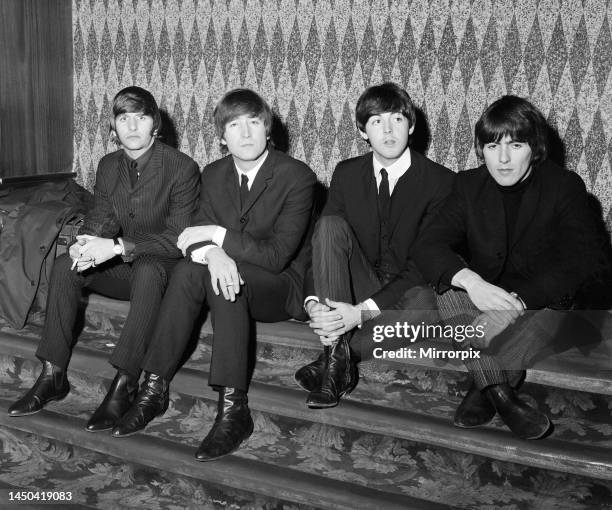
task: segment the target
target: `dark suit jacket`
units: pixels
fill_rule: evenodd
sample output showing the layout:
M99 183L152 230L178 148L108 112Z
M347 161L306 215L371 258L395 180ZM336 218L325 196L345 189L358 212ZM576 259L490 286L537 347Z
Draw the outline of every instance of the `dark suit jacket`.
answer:
M390 225L390 250L398 269L396 276L385 286L371 297L380 309L389 308L400 300L406 291L413 286L426 283L409 256L410 249L420 231L428 224L451 189L454 176L453 172L434 162L411 149L411 168L398 180L391 196ZM328 199L321 215L336 215L345 219L352 228L361 248L372 267L379 270L379 252L380 222L378 217L377 196L377 188L373 168L373 154L370 153L340 162L333 173ZM311 288L309 294L315 291Z
M456 272L465 267L472 269L488 282L495 283L509 263L513 264L523 278L514 288L505 290L516 292L531 309L568 301L601 260L599 238L595 227L597 220L588 202L585 184L576 173L563 170L551 162L545 161L533 170L532 180L524 192L511 245L507 242L505 215L501 192L485 166L459 173L454 190L442 208L439 215L418 240L413 254L418 267L440 294L450 287L450 281ZM467 242L467 251L461 258L457 252L457 247Z
M121 235L126 245L134 248L131 254L134 258L145 253L167 258L180 258L181 254L176 245L178 236L190 223L190 219L197 202L200 175L197 164L187 155L156 140L148 165L132 189L127 164L123 149L104 156L98 166L94 191L94 207L87 213L81 233L107 237Z
M296 319L305 316L302 308L304 276L310 254L310 244L307 235L312 211L314 187L316 183L316 176L307 165L279 151L269 148L269 153L252 184L246 204L241 209L237 172L231 155L216 161L205 167L202 175L199 211L193 216L192 225L218 225L227 229L222 248L240 266L241 261L253 264L273 273L282 274L290 281L291 289L285 310ZM189 253L198 247L208 243L197 243L189 247Z

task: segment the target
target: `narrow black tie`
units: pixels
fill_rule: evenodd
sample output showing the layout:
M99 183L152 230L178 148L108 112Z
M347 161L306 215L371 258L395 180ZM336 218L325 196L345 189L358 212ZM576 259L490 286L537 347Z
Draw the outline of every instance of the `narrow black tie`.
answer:
M129 163L129 174L131 186L134 187L137 181L139 176L138 169L138 165L136 161L132 159Z
M241 209L242 207L243 209L246 204L247 198L248 198L249 190L248 184L249 180L248 176L242 173L241 178L240 191L240 195Z
M389 187L388 174L385 168L380 170L381 179L378 192L378 198L379 210L381 222L386 224L388 222L390 211L390 191Z

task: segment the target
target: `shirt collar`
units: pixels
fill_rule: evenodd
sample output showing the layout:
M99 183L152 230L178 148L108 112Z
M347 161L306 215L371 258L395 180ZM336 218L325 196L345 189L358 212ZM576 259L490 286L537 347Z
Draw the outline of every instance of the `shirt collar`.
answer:
M249 184L249 189L254 181L257 174L266 160L269 154L269 150L266 150L265 155L257 165L248 171L244 171L241 169L234 163L234 165L238 175L239 181L242 175L246 175L249 180L248 186Z
M124 150L124 155L129 166L132 161L136 162L139 172L142 173L142 172L150 160L155 146L157 142L154 141L150 148L144 153L136 159L132 159Z
M388 174L389 179L396 180L400 178L411 166L411 158L410 149L408 146L399 159L389 166L385 166L377 160L376 155L373 155L373 165L375 177L378 178L382 168L385 168Z

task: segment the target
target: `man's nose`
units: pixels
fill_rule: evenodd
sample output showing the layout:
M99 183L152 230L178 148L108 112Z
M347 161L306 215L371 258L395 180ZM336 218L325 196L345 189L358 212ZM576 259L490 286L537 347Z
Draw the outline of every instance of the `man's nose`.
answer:
M506 144L500 144L499 161L503 163L507 163L510 159L509 146Z

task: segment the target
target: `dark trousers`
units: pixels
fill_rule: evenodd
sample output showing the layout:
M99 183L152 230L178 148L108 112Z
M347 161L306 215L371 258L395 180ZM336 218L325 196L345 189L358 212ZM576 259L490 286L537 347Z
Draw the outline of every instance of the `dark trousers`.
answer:
M351 226L343 218L336 216L322 216L317 223L312 237L313 276L316 294L322 303L326 297L338 301L355 304L363 301L373 295L391 280L394 275L375 271L360 246ZM383 323L387 320L394 321L400 318L417 323L421 321L434 322L438 319L433 290L426 286L416 286L407 290L399 301L390 308L402 312L387 314L383 314L367 325ZM351 341L351 346L361 360L370 359L372 352L371 327L349 333L355 334Z
M289 294L289 282L283 275L271 273L260 267L245 263L239 264L238 269L245 283L233 302L226 300L221 293L217 296L213 291L208 266L185 260L179 263L174 271L163 300L154 334L142 367L146 371L154 373L170 380L174 375L183 356L197 318L205 301L210 309L213 328L213 347L209 380L211 386L231 387L247 391L249 383L249 355L253 340L253 321L274 322L291 318L284 308Z
M76 342L73 333L82 290L86 288L107 296L130 301L130 310L116 346L110 358L110 363L117 368L127 371L136 376L140 374L140 368L162 299L169 273L177 261L146 255L139 257L132 263L124 263L118 258L114 258L95 268L91 268L81 273L71 269L72 261L68 254L64 254L55 260L50 282L46 310L46 318L42 336L36 355L40 360L47 360L61 367L67 368L72 350Z
M568 324L567 319L574 319L565 312L547 309L528 312L496 337L492 341L488 348L480 351L480 358L465 359L464 362L476 385L480 390L492 385L507 383L516 387L524 377L526 368L530 367L537 360L554 353L556 344L562 344L563 326ZM482 313L472 302L466 292L458 290L450 290L437 297L441 317L446 324L455 325L469 325ZM456 350L469 349L469 341L453 342Z

